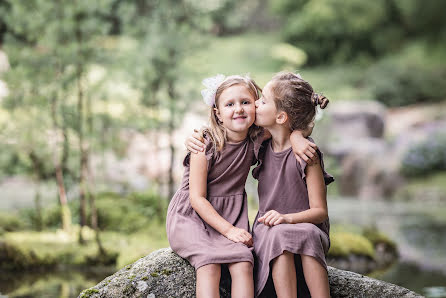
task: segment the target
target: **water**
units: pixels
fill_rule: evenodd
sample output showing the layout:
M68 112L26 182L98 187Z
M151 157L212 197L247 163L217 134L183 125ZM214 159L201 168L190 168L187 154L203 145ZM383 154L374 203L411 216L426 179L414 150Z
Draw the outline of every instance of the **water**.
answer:
M45 297L51 298L55 297L60 298L74 298L78 296L80 292L87 288L94 286L108 276L113 274L113 271L82 271L70 270L72 271L53 272L45 273L39 272L29 273L0 273L0 297L31 298Z
M399 261L385 271L371 273L369 276L405 287L428 297L446 297L446 203L422 202L397 202L375 201L361 201L350 199L333 199L328 201L330 218L332 224L344 224L362 226L376 226L379 230L397 243L400 255Z
M362 226L368 226L373 225L397 243L400 253L400 259L386 271L374 272L369 276L408 288L427 297L433 298L446 297L446 203L409 202L360 201L351 199L329 199L329 206L330 219L333 224L344 224ZM59 297L66 298L77 297L82 290L95 285L114 272L69 271L71 272L41 273L34 273L7 275L0 272L0 297L5 294L9 297Z

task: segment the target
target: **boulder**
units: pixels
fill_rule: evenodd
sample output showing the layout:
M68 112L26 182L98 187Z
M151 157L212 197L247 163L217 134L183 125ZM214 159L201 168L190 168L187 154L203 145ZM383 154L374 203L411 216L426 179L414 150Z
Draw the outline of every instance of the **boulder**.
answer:
M362 138L366 137L381 138L384 134L386 110L383 104L373 101L339 101L341 102L336 102L327 109L327 114L331 119L331 132L341 137L350 138Z
M188 262L177 255L168 247L154 252L125 267L113 275L108 277L94 287L84 290L77 298L95 297L108 298L134 297L143 298L174 297L195 297L195 270ZM342 297L422 297L407 289L389 283L366 277L362 275L329 267L329 279L332 298ZM220 288L221 297L230 297L230 280L228 272L223 272Z

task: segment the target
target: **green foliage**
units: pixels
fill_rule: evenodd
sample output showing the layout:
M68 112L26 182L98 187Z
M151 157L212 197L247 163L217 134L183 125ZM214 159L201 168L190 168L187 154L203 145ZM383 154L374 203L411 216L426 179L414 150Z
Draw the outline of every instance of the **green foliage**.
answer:
M14 214L2 212L0 214L0 233L5 232L17 231L22 230L25 226L23 222L20 218L20 217L15 214Z
M446 3L437 1L409 0L411 1L391 0L366 1L358 0L343 1L339 0L330 0L326 1L316 0L282 0L271 2L272 9L285 20L284 25L284 36L286 41L304 49L309 56L309 62L313 64L334 61L342 62L351 60L362 56L373 57L397 50L409 39L415 37L426 37L435 43L439 43L438 38L446 38L446 22L440 11L446 10Z
M130 233L145 229L153 223L163 223L165 220L165 215L167 211L167 200L161 197L153 191L139 192L132 193L127 196L123 196L113 193L101 193L96 196L96 207L98 211L98 223L101 230ZM20 210L20 217L16 216L11 216L5 219L5 225L12 229L16 228L34 230L38 225L39 220L36 210L32 208L28 208ZM42 223L45 228L57 229L62 227L61 216L61 210L59 205L55 205L42 210ZM69 202L69 210L79 210L79 200L73 200ZM78 223L78 212L73 213L73 221ZM14 223L19 221L21 217L21 225L17 227ZM90 211L87 211L87 217L90 221ZM2 222L0 219L0 227Z
M417 103L436 102L446 100L446 94L446 67L441 64L435 67L427 66L407 61L404 63L390 59L385 59L370 68L364 81L364 83L369 85L374 98L391 107L408 105Z
M401 166L401 172L408 177L422 177L433 173L446 171L446 134L443 132L436 132L427 137L425 141L416 144L407 150L403 158Z
M265 16L259 14L263 4L256 0L247 0L243 1L231 0L218 0L216 1L196 1L196 9L206 14L207 18L203 20L205 25L203 29L205 29L216 35L222 36L232 34L243 32L250 29L256 29L256 25L259 23L259 18L265 18Z
M289 44L281 43L274 46L272 50L272 57L282 62L282 68L288 69L292 71L300 67L306 63L307 59L307 54L300 49Z
M160 197L152 192L145 193L133 193L126 197L117 197L106 195L102 195L97 199L98 217L99 227L104 230L118 231L128 233L137 231L146 228L152 221L163 222L167 208L165 199Z
M0 241L0 270L11 271L15 271L19 270L30 269L42 266L52 266L51 262L46 261L42 263L40 261L33 251L28 251L20 249L19 247L13 244L2 241Z

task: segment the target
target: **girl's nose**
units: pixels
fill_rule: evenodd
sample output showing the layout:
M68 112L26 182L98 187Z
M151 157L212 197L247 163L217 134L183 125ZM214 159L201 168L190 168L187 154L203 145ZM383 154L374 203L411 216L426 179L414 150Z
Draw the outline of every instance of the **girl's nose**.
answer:
M243 112L243 106L241 104L237 104L236 107L236 111L239 112Z

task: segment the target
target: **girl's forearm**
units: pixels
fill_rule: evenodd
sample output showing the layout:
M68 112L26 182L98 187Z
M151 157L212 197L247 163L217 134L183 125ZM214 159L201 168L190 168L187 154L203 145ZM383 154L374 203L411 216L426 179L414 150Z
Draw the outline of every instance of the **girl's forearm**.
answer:
M287 223L293 224L300 223L308 223L319 224L323 222L328 218L328 214L326 210L323 208L311 208L302 212L286 214L284 216L286 219Z
M233 226L220 215L214 208L206 198L202 197L194 197L196 198L190 197L190 201L193 208L206 223L208 224L221 234L225 236Z

